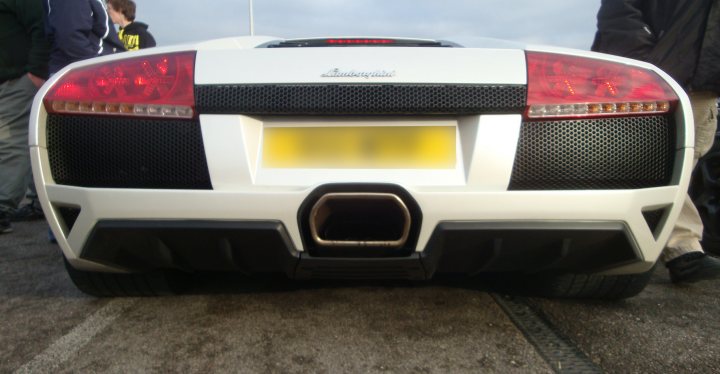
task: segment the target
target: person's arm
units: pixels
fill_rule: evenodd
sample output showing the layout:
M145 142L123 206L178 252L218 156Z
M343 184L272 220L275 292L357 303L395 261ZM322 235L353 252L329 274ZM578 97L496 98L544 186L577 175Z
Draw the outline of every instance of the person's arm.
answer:
M124 46L118 37L109 15L106 10L105 6L101 0L89 0L93 15L92 20L92 32L101 42L101 46L98 54L107 54L125 50ZM109 48L111 50L106 50L105 48Z
M63 2L55 2L50 10L49 19L50 26L52 30L55 48L59 49L67 56L73 60L81 60L97 56L99 45L92 43L88 35L92 30L92 10L86 0L82 1L74 0L63 0Z
M602 0L597 17L597 32L591 50L637 59L645 60L655 44L656 36L646 22L642 11L644 0Z
M39 1L23 1L18 3L19 5L18 13L20 22L30 36L30 48L28 52L27 64L25 70L30 78L37 87L42 84L48 75L48 63L50 46L45 34L43 16L44 10Z

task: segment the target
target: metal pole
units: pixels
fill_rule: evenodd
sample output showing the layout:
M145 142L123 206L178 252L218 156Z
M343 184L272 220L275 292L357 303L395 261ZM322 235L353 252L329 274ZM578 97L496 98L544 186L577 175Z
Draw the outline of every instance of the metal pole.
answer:
M248 0L249 2L249 22L250 32L250 36L254 36L254 29L253 10L253 0Z

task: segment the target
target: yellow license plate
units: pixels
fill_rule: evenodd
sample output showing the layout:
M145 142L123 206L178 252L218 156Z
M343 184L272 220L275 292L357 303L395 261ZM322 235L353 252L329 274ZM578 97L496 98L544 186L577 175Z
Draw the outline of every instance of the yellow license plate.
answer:
M426 168L441 169L454 168L456 161L456 132L454 126L359 126L355 127L268 127L264 129L262 158L264 167L273 168Z

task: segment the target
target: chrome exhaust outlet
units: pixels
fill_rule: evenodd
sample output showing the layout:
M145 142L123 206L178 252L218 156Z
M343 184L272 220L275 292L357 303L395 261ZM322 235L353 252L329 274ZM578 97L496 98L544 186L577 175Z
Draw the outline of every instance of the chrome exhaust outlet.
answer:
M403 247L407 241L410 233L411 221L411 215L409 209L399 196L392 193L339 192L323 194L311 208L309 219L309 226L312 239L320 248L339 247L350 248L379 247L393 249Z

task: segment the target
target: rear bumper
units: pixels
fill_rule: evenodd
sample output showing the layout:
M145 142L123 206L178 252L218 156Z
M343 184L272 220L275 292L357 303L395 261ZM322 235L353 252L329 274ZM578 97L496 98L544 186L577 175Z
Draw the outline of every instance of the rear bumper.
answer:
M154 269L178 269L186 271L235 271L248 274L269 273L285 273L289 278L386 279L426 280L437 274L451 274L472 275L484 272L500 272L515 271L524 272L557 271L594 272L642 262L643 258L624 224L592 222L569 224L553 224L523 223L501 224L473 222L443 222L437 226L424 250L400 257L361 258L357 257L314 257L296 250L284 226L278 221L132 221L104 220L96 224L80 254L80 259L127 271L140 271Z
M251 190L241 192L98 189L48 185L40 192L47 218L66 257L79 270L120 271L160 268L254 272L283 272L292 277L316 277L320 275L305 276L308 264L326 272L334 266L349 269L361 264L400 264L410 274L399 278L426 279L437 273L468 273L502 271L568 270L583 271L611 271L615 273L636 273L650 268L659 256L678 212L681 191L675 186L629 191L535 191L469 192L443 188L415 190L404 189L417 204L422 219L414 219L409 250L395 257L387 256L379 259L317 258L308 246L300 212L315 190L287 188Z

